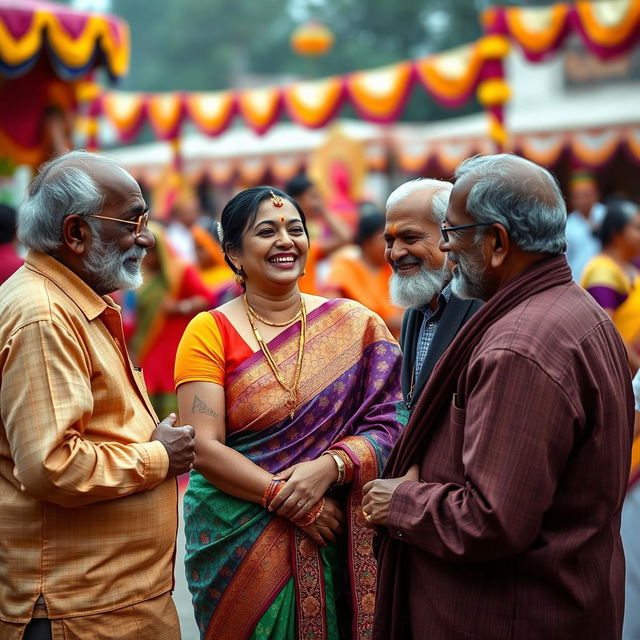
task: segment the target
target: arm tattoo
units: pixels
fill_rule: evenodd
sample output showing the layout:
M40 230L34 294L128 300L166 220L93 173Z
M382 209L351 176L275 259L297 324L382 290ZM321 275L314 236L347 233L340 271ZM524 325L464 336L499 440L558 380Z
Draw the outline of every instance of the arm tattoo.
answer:
M208 415L214 418L218 418L218 413L212 409L197 395L195 395L193 401L191 411L192 413L196 413Z

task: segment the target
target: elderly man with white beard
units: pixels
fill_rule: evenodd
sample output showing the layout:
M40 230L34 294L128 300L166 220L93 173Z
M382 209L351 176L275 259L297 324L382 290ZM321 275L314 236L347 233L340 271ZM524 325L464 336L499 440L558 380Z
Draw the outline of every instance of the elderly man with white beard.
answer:
M449 283L452 274L445 255L439 248L441 226L445 219L448 201L453 185L445 181L423 178L404 183L391 193L387 201L384 237L386 243L385 258L394 271L390 281L390 292L393 303L408 308L403 320L400 341L403 354L402 379L402 390L408 412L412 410L436 363L460 329L482 304L477 300L462 300L452 293Z
M176 416L172 414L159 423L146 393L141 371L132 365L126 350L119 310L107 293L141 285L141 261L154 240L147 228L147 208L136 181L112 159L76 150L45 164L29 186L18 222L18 237L29 250L24 265L0 287L0 584L0 637L7 640L110 637L122 639L177 640L181 633L171 596L177 524L177 488L175 476L188 470L194 461L194 432L191 426L174 427Z

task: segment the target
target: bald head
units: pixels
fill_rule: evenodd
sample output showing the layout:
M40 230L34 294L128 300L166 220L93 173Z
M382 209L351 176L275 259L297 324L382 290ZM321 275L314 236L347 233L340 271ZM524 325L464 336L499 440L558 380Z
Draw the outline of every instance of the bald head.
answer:
M555 179L549 171L526 159L510 154L500 154L489 156L477 156L464 161L456 171L456 190L468 192L466 203L467 212L478 222L498 222L504 225L510 237L521 250L530 253L558 254L564 252L566 245L564 229L566 224L566 208L562 194Z
M392 210L406 212L420 211L439 227L444 222L449 195L453 186L450 182L426 178L420 178L402 184L393 191L387 199L386 208L387 213Z

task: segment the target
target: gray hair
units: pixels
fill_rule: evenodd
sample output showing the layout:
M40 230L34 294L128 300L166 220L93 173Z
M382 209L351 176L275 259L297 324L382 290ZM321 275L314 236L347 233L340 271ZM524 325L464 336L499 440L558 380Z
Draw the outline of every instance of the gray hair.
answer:
M439 227L445 220L450 193L453 187L452 183L446 181L428 178L419 178L404 183L399 186L389 195L386 205L386 211L394 207L400 202L417 191L424 190L433 190L434 192L431 203L431 213L434 221Z
M531 253L560 254L566 250L565 230L567 214L564 199L556 180L550 172L530 161L512 154L500 154L489 156L476 156L463 161L456 170L455 176L458 180L469 177L475 181L469 192L466 205L468 211L477 222L497 222L502 224L515 244L523 251Z
M77 150L64 154L44 164L29 185L18 218L17 237L24 246L46 253L55 253L62 245L62 227L64 219L71 214L86 216L99 213L103 208L104 196L97 184L85 167L89 162L102 161L116 166L120 166L114 159L105 156ZM98 220L86 219L95 234L99 235Z

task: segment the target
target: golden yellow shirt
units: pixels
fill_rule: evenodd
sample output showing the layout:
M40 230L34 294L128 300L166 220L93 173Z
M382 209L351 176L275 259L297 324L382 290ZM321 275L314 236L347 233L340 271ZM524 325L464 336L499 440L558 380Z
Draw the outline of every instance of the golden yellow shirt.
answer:
M162 443L149 441L157 420L147 396L141 372L134 370L126 352L119 309L109 297L100 297L68 269L52 257L31 250L23 267L0 288L0 620L16 622L29 621L38 595L43 594L49 618L60 618L102 612L150 599L171 589L177 518L177 487L174 479L165 480L169 459Z

